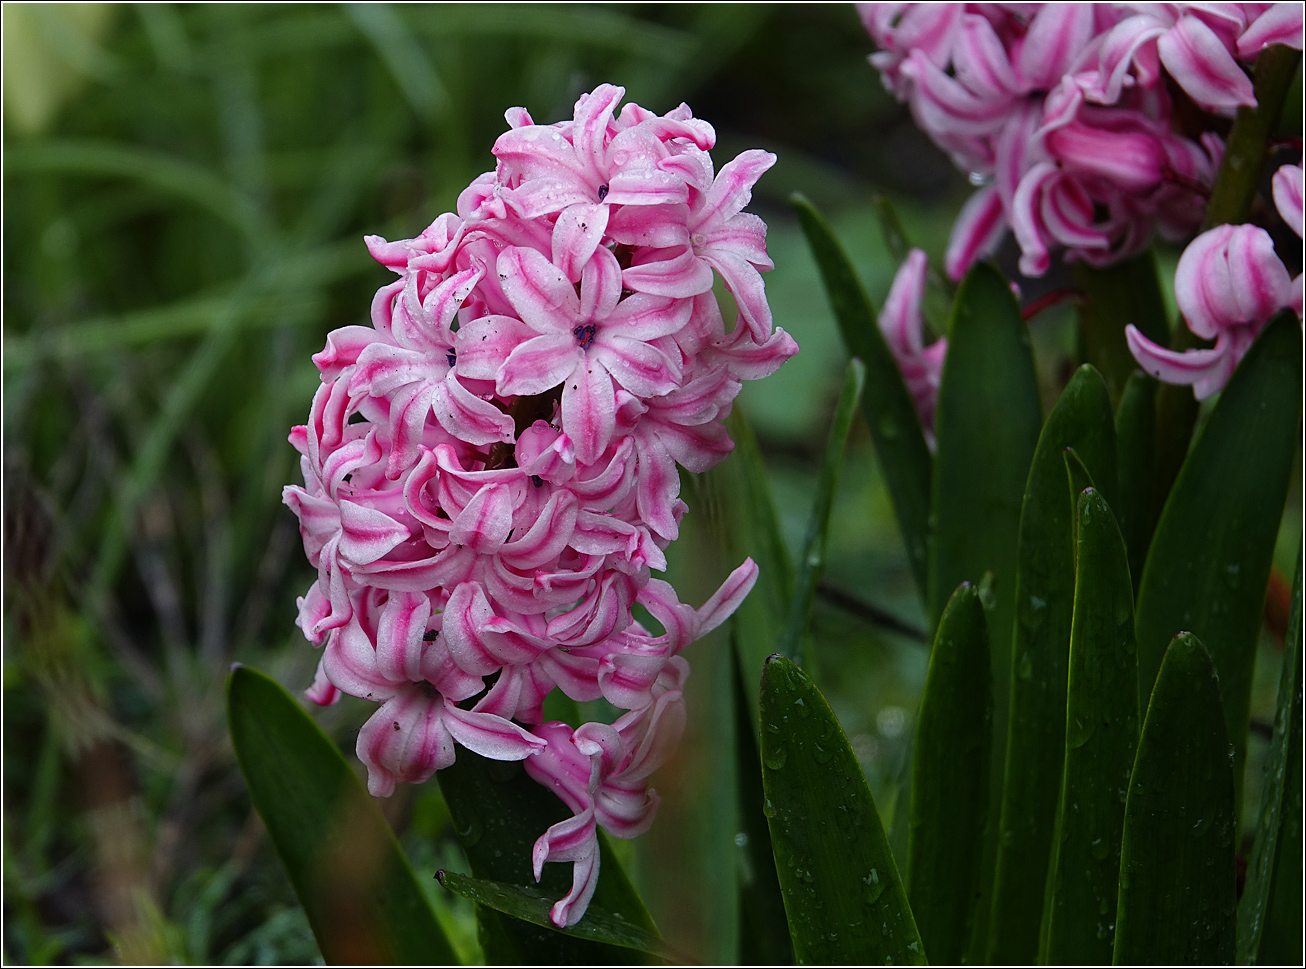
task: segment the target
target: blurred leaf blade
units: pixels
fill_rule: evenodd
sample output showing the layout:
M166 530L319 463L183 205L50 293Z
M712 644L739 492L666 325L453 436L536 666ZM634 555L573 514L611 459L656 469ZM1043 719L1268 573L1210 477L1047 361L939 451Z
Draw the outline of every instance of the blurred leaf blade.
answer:
M939 964L960 963L966 951L974 917L989 793L992 707L989 641L978 589L967 582L955 591L942 617L934 641L915 734L907 874L908 897L922 939L933 960Z
M925 953L866 779L831 708L809 678L797 665L778 655L769 659L763 672L761 692L762 756L766 809L795 956L800 964L925 964Z
M838 486L839 474L847 441L865 387L866 367L855 357L848 365L818 474L817 489L808 523L803 552L798 568L789 622L777 651L803 666L804 640L808 633L819 580L824 567L831 515Z
M1234 859L1234 786L1218 680L1210 655L1198 638L1186 633L1176 638L1166 652L1142 729L1125 807L1113 962L1117 965L1227 964L1233 960L1236 910Z
M1079 496L1073 621L1070 639L1065 726L1065 752L1056 829L1049 868L1039 963L1107 964L1112 956L1119 873L1119 851L1124 820L1124 796L1128 790L1138 741L1137 672L1131 589L1126 550L1112 511L1100 492L1090 487Z
M328 964L382 963L415 964L453 964L457 960L389 826L337 748L278 683L247 667L236 667L228 680L228 715L233 744L252 797L301 902Z
M750 556L758 566L758 582L732 618L745 682L759 680L766 658L776 650L789 621L794 594L794 571L780 526L776 504L756 436L741 409L736 406L725 424L736 445L727 460L703 476L703 493L707 495L713 514L723 533L720 537L733 562ZM757 695L747 690L750 727L759 744Z
M1238 909L1237 964L1252 965L1261 962L1261 943L1271 912L1271 895L1279 883L1279 865L1283 865L1291 881L1293 860L1300 855L1301 806L1300 779L1302 708L1303 561L1299 550L1292 595L1292 608L1283 656L1271 747L1267 759L1253 847L1249 858L1246 881ZM1295 926L1283 926L1285 940L1300 936L1300 916ZM1290 847L1294 819L1297 831L1297 852ZM1285 908L1291 914L1291 904Z
M862 360L868 370L862 408L881 464L918 590L925 596L930 542L930 502L932 458L915 407L894 357L880 331L874 310L853 266L829 224L809 201L800 195L791 199L824 281L826 292L849 354Z
M1140 708L1147 701L1169 639L1181 631L1190 632L1210 647L1219 678L1229 737L1235 748L1234 782L1241 791L1250 711L1251 678L1274 545L1287 492L1299 420L1302 381L1300 324L1286 312L1264 330L1232 375L1214 409L1195 440L1159 520L1143 572L1137 607Z

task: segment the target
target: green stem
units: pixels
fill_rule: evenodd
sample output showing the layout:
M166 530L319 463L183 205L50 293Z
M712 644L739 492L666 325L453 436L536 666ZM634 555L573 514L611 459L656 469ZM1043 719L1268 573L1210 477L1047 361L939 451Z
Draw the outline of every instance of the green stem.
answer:
M1076 286L1084 294L1078 308L1081 359L1095 367L1106 382L1113 404L1118 401L1131 374L1138 368L1126 342L1125 326L1132 323L1150 340L1164 344L1168 338L1167 314L1159 283L1154 253L1150 250L1105 268L1098 268L1081 261L1073 264L1072 270Z
M1274 45L1264 50L1257 59L1253 76L1253 87L1257 105L1239 109L1229 136L1202 228L1206 230L1221 224L1238 224L1246 221L1260 184L1268 139L1280 117L1302 53L1282 45Z

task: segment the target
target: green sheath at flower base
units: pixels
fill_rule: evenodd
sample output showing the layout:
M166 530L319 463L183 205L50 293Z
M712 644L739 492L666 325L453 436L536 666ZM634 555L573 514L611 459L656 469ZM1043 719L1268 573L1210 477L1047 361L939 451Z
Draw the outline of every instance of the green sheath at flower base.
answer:
M1050 861L1039 960L1042 964L1106 964L1112 955L1124 805L1138 740L1137 675L1131 591L1126 550L1111 510L1099 491L1086 488L1078 501L1074 612L1071 631L1065 721L1065 752L1057 824Z
M1114 432L1108 390L1095 369L1086 365L1076 371L1043 427L1028 475L1021 515L1014 629L1010 642L1014 665L1010 674L1010 720L1005 739L1005 765L988 959L992 962L1029 963L1036 958L1048 860L1052 844L1064 751L1067 664L1075 582L1074 533L1075 502L1085 483L1113 482L1116 475Z
M973 920L989 794L992 704L988 634L978 588L966 582L955 591L943 614L933 645L914 743L907 873L908 896L922 939L936 963L959 963L966 951Z
M762 676L760 705L765 806L790 933L799 964L925 964L925 954L869 786L836 716L808 676L792 662L776 654L768 660Z
M1167 650L1144 723L1127 795L1121 853L1114 965L1176 965L1229 964L1233 959L1235 938L1234 789L1218 679L1209 653L1197 638L1186 633L1176 637Z

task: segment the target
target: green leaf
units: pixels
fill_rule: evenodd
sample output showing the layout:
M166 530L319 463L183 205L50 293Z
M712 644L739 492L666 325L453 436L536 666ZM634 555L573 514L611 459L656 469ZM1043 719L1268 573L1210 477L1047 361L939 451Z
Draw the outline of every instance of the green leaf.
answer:
M1007 738L1012 669L1012 636L1018 565L1017 544L1023 496L1040 432L1041 409L1028 334L1016 301L1005 279L992 265L980 264L971 269L960 287L948 333L949 344L940 386L935 421L937 445L932 493L935 527L931 545L928 615L935 624L951 591L963 581L980 582L987 571L992 573L986 607L993 675L993 737ZM979 961L985 949L997 840L999 799L991 798L971 961ZM990 791L1001 790L1004 758L992 758ZM1060 501L1066 495L1062 458L1056 455Z
M308 918L327 964L454 964L457 960L385 818L334 744L281 685L256 670L236 666L228 679L228 719L235 753L252 798Z
M474 878L441 869L435 876L441 885L453 893L517 920L542 927L552 932L588 942L636 950L676 961L683 961L660 937L643 926L630 923L619 915L607 912L592 903L581 922L564 929L557 929L549 919L550 908L562 895L552 896L535 888Z
M1218 672L1229 736L1235 748L1234 780L1241 791L1249 716L1252 673L1272 555L1290 478L1298 428L1302 381L1300 324L1291 313L1283 313L1260 335L1232 376L1193 445L1160 518L1143 573L1137 608L1140 709L1145 705L1168 641L1181 630L1192 633L1209 646Z
M1113 507L1117 509L1117 519L1129 553L1131 581L1136 589L1139 584L1154 524L1154 505L1153 498L1156 403L1156 381L1140 370L1135 370L1126 383L1115 416L1118 480L1117 496Z
M1133 600L1126 549L1110 507L1098 490L1089 488L1079 498L1074 612L1071 632L1065 720L1065 751L1056 835L1053 841L1039 963L1044 964L1107 964L1112 957L1124 808L1138 740L1137 669L1133 622Z
M839 473L847 440L865 385L866 370L861 361L855 357L849 363L825 449L795 585L788 625L777 651L801 665L818 583L824 564L831 512L837 490Z
M789 935L767 820L763 810L765 802L755 724L750 716L737 644L732 643L732 684L736 729L737 783L739 828L744 840L739 846L740 916L740 943L738 963L752 965L788 965L794 962L793 945Z
M455 763L437 775L453 820L455 832L476 878L526 888L537 888L532 869L532 850L535 842L551 825L570 817L571 813L553 793L530 778L521 763L493 761L461 748ZM477 908L480 941L488 963L521 964L598 964L631 962L634 957L630 949L597 942L549 928L507 918L492 909ZM591 904L654 936L657 928L600 831L600 879ZM572 865L563 863L546 864L538 889L556 898L568 893L572 880Z
M857 274L829 224L804 196L794 195L792 201L816 261L845 344L851 356L861 359L867 368L866 391L862 405L919 591L926 596L930 538L929 517L932 461L916 409L897 364L878 327L875 311Z
M705 501L704 516L720 529L719 539L731 562L737 563L751 556L759 569L756 585L732 618L745 682L758 682L767 657L775 652L789 619L795 576L781 531L767 471L754 434L741 409L737 406L727 420L727 428L736 445L733 452L722 464L698 478ZM757 735L758 713L756 692L747 690L749 717L755 744L761 741Z
M1234 786L1218 678L1209 653L1196 637L1185 633L1175 638L1166 651L1141 734L1125 806L1114 955L1114 965L1228 964L1234 956L1235 915L1234 828Z
M1301 642L1302 636L1303 570L1302 556L1299 552L1292 596L1292 609L1284 651L1272 740L1266 763L1254 843L1248 866L1245 886L1239 905L1238 917L1237 960L1239 964L1257 964L1269 910L1272 885L1277 888L1277 867L1292 856L1283 854L1284 832L1292 823L1289 818L1293 811L1292 796L1297 795L1297 858L1300 854L1300 782L1291 780L1300 765L1302 718ZM1298 914L1295 935L1300 936L1300 918Z
M867 782L833 711L807 675L792 662L778 655L769 659L763 671L761 691L762 758L765 805L794 952L800 964L925 964L925 954Z
M1154 251L1150 250L1100 269L1082 261L1075 262L1072 267L1076 285L1087 297L1079 302L1079 331L1081 358L1098 369L1103 376L1114 402L1120 399L1130 376L1138 366L1126 342L1125 327L1132 324L1150 340L1164 347L1169 341L1168 315L1158 276Z
M955 285L931 263L927 265L925 289L921 301L921 310L928 329L933 326L936 333L942 333L951 308ZM885 246L895 266L900 266L914 248L892 201L888 196L880 194L873 197L872 201L875 208Z
M1086 365L1076 371L1043 426L1029 471L1021 513L1014 630L1009 651L1016 663L1010 674L1010 715L1006 748L988 960L994 963L1032 963L1037 955L1047 869L1055 826L1064 752L1067 661L1071 631L1075 580L1074 523L1079 490L1066 484L1071 467L1090 482L1112 480L1116 473L1110 401L1106 386L1094 368Z
M943 614L933 645L915 734L907 876L908 896L922 939L935 963L961 963L970 936L979 879L984 826L988 809L992 703L989 646L983 607L976 587L966 582L955 591Z

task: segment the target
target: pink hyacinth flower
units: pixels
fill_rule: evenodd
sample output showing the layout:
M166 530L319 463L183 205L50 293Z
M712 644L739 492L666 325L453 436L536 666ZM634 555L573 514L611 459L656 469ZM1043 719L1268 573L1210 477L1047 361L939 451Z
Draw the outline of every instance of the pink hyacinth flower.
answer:
M1179 353L1154 344L1131 325L1126 328L1127 343L1142 368L1165 383L1193 385L1195 398L1202 400L1221 389L1262 328L1279 310L1294 305L1294 287L1265 230L1252 225L1221 225L1200 235L1182 254L1175 275L1175 296L1190 331L1206 340L1215 340L1215 347Z
M943 364L947 349L947 338L940 338L926 348L923 344L924 321L920 309L926 281L927 257L923 251L913 248L898 270L878 319L879 326L898 365L918 413L928 442L933 447L933 421Z

